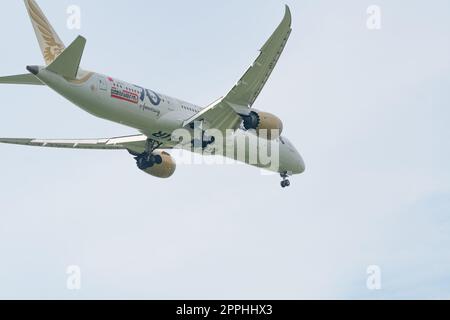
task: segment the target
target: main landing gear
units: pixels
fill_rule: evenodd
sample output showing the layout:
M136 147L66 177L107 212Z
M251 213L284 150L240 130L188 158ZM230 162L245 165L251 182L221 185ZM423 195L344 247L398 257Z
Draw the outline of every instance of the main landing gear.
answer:
M283 180L282 179L281 186L283 188L285 188L290 186L290 181L288 179L289 176L287 172L284 172L280 174Z
M137 165L140 170L145 170L154 166L154 165L158 165L162 163L163 161L162 156L153 154L154 151L160 147L161 147L162 143L160 143L154 140L150 139L148 139L146 145L146 150L144 153L136 155L135 158Z
M216 140L214 136L207 136L205 130L203 130L203 120L201 121L194 122L190 124L190 128L195 131L196 130L201 130L201 139L194 138L191 142L191 146L195 149L200 149L205 150L209 145L213 144Z
M205 150L207 147L215 142L215 137L210 137L205 134L205 132L202 132L202 140L196 139L192 140L191 143L191 144L193 148Z

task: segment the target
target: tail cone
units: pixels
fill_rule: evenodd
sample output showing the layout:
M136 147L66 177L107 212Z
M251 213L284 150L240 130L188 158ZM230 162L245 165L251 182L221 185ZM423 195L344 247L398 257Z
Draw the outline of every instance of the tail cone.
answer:
M31 73L35 75L37 75L39 72L39 67L37 66L27 66L26 69Z

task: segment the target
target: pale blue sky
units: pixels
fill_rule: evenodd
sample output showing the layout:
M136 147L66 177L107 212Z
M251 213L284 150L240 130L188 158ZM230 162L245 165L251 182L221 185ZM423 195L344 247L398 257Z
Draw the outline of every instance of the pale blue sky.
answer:
M200 299L397 298L450 298L450 226L448 126L450 98L450 3L446 0L423 1L289 0L294 20L292 37L270 81L256 103L256 108L275 113L284 120L286 134L304 156L308 172L292 179L292 188L283 191L276 176L262 176L259 170L244 166L180 166L172 179L164 181L140 173L127 152L52 150L0 145L0 298L167 298ZM83 67L151 88L204 106L228 91L255 58L260 47L282 18L284 2L276 0L190 1L59 1L39 0L41 6L64 41L69 44L79 33L88 38ZM0 86L0 137L77 138L105 137L136 133L132 129L97 119L70 104L47 88ZM0 11L0 28L2 32L1 75L23 73L27 64L43 63L23 2L7 0L8 10ZM82 267L82 291L67 291L65 268L71 264ZM366 8L374 3L382 8L382 31L369 31L366 27ZM82 8L82 30L67 30L65 8L75 3ZM383 290L374 293L366 288L367 266L380 265Z

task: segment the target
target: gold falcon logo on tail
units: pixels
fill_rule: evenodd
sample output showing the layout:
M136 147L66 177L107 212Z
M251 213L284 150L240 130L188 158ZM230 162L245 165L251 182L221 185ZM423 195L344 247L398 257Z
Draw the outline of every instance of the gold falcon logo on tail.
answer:
M34 0L24 0L26 6L32 22L43 56L47 65L49 65L65 50L65 46L62 42L49 22L45 16L42 11Z

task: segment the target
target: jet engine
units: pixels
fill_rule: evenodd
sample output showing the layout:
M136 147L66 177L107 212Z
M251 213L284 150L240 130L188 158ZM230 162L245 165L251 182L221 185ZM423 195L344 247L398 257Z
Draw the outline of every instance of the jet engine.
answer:
M157 157L162 157L159 159L162 159L161 163L156 163L152 166L142 171L146 173L155 177L164 179L168 178L172 176L176 170L176 163L170 154L166 152L157 150L152 153Z
M247 116L243 116L244 123L243 123L245 130L256 130L256 134L269 140L274 140L280 137L283 130L283 124L281 120L276 116L272 114L264 112L257 111L253 111ZM267 134L263 131L261 130L266 130Z

